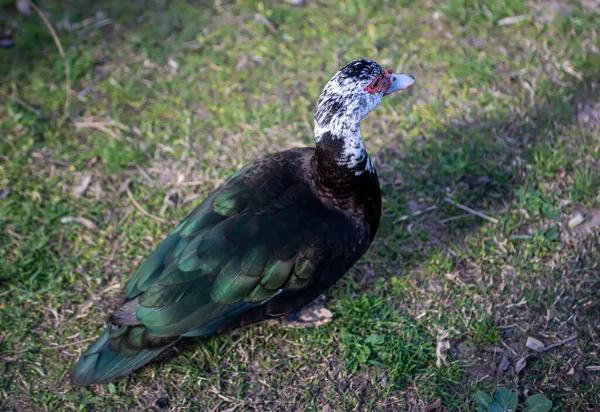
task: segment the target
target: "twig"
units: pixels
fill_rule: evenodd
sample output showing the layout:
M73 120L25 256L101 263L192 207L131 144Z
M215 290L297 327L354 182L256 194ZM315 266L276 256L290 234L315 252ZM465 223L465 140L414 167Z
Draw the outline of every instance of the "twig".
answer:
M472 214L496 224L500 221L499 220L486 215L482 213L470 208L460 204L452 200L445 196L444 201Z
M86 101L85 96L92 91L94 86L93 83L91 83L83 90L76 95L78 99L82 101Z
M267 17L260 13L256 13L256 18L262 22L273 35L276 35L277 31L276 27L275 26Z
M527 304L527 300L524 298L522 298L518 303L514 303L508 304L506 306L507 309L509 309L513 307L519 307Z
M179 185L184 186L198 186L206 184L207 182L203 180L199 180L197 181L193 181L183 182Z
M513 353L514 356L518 356L517 352L514 350L504 342L501 340L500 339L500 343Z
M10 235L17 238L17 239L21 241L25 238L23 236L17 233L10 229L6 229L6 232Z
M88 219L82 217L66 216L65 216L60 219L61 223L68 223L73 222L78 223L82 225L87 229L91 230L95 230L97 229L97 225L92 221Z
M128 187L125 190L127 194L127 195L133 204L138 210L143 215L147 217L157 221L161 223L168 223L168 221L167 220L156 216L148 212L136 201Z
M223 181L219 179L215 179L207 178L203 180L200 180L183 182L178 185L183 186L199 186L211 183L214 185L217 185Z
M67 347L72 346L91 341L96 339L96 337L92 337L94 338L89 338L82 340L66 344L55 346L48 346L41 349L43 350L50 350L59 349Z
M406 220L412 217L415 217L431 211L436 209L438 205L433 205L425 209L417 211L409 215L406 215L399 218L392 222L395 224Z
M481 377L478 379L476 379L478 380L474 383L477 384L488 378L491 375L487 374L485 376Z
M125 235L125 232L123 232L117 239L113 246L109 256L108 261L111 262L114 258L116 252L119 246Z
M93 117L81 117L77 119L75 123L76 127L95 127L99 126L112 127L116 127L116 128L126 132L130 132L130 128L127 126L115 121L111 119L107 120L91 116Z
M41 111L18 97L14 94L13 95L12 93L11 98L14 102L18 104L24 108L38 116L41 116Z
M70 73L69 68L65 54L61 43L57 35L50 22L42 12L33 2L29 2L31 6L38 15L43 21L50 32L57 47L60 55L63 61L65 76L66 84L65 88L66 90L66 94L64 106L64 117L68 117L69 113L69 106L71 87Z
M468 213L467 214L463 214L456 216L451 217L440 220L440 223L447 223L453 221L464 219L464 218L472 216L472 214Z
M540 353L545 352L556 347L560 346L573 340L577 338L579 336L576 334L574 334L561 341L548 346L542 350L541 349Z
M520 234L517 234L509 236L509 240L525 240L532 239L532 236L530 235Z
M151 184L153 184L153 180L151 176L149 175L147 171L138 164L136 162L135 166L139 173Z
M11 293L16 289L14 287L13 289L9 289L5 291L0 293L0 297L2 297Z
M114 138L115 140L120 141L122 140L120 136L115 132L106 126L111 123L101 122L91 122L77 121L73 123L77 129L89 128L104 132Z

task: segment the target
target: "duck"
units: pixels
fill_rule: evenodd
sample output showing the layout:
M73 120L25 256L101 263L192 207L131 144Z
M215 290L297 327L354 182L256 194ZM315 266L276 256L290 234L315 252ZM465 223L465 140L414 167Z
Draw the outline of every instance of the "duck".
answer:
M411 86L416 79L410 74L396 74L371 60L362 58L346 64L326 84L317 101L314 117L315 147L295 148L268 155L243 167L206 197L149 255L136 270L127 284L122 302L109 317L107 326L94 343L80 356L71 373L71 383L81 386L110 382L127 376L182 340L188 338L205 338L264 321L291 327L316 326L331 319L331 312L324 308L323 294L343 276L366 252L375 238L381 215L381 190L374 164L364 147L360 132L361 121L378 106L384 97Z

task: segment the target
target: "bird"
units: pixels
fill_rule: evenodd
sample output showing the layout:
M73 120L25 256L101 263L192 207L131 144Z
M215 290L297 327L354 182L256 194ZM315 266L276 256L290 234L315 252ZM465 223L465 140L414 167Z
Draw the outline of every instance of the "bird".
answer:
M392 69L385 70L375 61L362 58L344 65L326 84L317 101L314 117L315 146L291 149L265 156L243 167L206 197L156 248L137 269L127 285L122 303L112 314L105 329L76 362L71 374L71 383L81 386L110 382L127 376L185 338L205 338L261 322L279 322L282 326L305 327L318 325L331 319L331 312L323 308L323 294L364 255L375 238L381 215L381 190L375 167L362 142L360 127L362 119L379 105L383 97L411 86L416 79L410 74L394 74Z

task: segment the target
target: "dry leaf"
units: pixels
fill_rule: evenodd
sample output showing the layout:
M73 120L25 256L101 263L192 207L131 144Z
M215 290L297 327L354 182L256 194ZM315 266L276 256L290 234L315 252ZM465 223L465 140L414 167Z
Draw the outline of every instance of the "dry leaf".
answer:
M90 174L84 174L81 178L79 184L73 187L71 191L72 195L75 197L80 197L84 195L88 188L91 182L92 178Z
M509 25L514 24L527 19L528 17L525 15L519 15L517 16L513 16L504 18L499 20L497 23L500 26Z
M97 228L96 224L92 221L88 219L80 217L76 217L66 216L60 219L61 223L66 223L73 222L81 224L86 228L90 230L94 230Z
M507 357L505 356L503 356L501 361L498 366L496 372L498 376L502 376L506 370L508 370L510 363Z
M423 408L423 412L427 412L435 410L441 408L441 398L438 397L436 400Z
M446 351L450 349L450 345L449 341L445 340L440 340L442 341L438 341L437 345L436 354L437 358L436 363L437 367L441 367L442 364L446 366L450 365L449 364L444 353Z
M518 374L525 368L527 364L526 361L529 356L525 356L520 359L519 359L515 365L515 370L516 374Z
M579 341L575 338L573 339L571 341L571 339L566 342L565 341L565 346L570 347L576 347L578 342Z
M127 191L132 180L131 178L127 179L120 185L120 186L117 192L117 196L119 196L123 193Z
M532 337L528 337L527 339L526 346L529 348L538 352L543 352L546 348L544 343L543 343L537 339Z
M169 58L167 64L175 71L177 71L179 69L179 65L178 62L173 59Z
M420 412L420 409L414 398L410 398L412 399L407 400L407 405L408 407L407 412Z
M595 371L600 371L600 365L593 365L589 366L586 366L586 370Z
M577 213L574 217L569 220L568 225L570 228L574 228L582 223L585 219L584 215L580 213Z
M574 70L571 63L571 62L567 62L569 61L563 63L562 68L566 73L571 75L571 76L575 77L579 80L582 81L584 80L582 75Z

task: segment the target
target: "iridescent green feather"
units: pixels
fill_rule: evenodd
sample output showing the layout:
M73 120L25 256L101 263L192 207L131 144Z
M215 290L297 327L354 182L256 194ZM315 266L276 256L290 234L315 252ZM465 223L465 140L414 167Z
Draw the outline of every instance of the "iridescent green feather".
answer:
M257 302L255 303L267 301L269 299L273 296L273 291L271 290L265 289L262 285L258 284L254 289L246 298L245 300L249 302Z
M247 249L244 252L241 262L241 270L249 276L257 277L263 274L265 265L270 251L267 245L259 243L254 243L249 245Z
M264 288L274 291L282 287L289 277L294 266L294 259L287 260L283 260L275 258L270 258L266 263L260 283Z
M172 234L165 239L148 257L142 264L134 274L127 287L126 292L126 296L131 297L136 296L146 290L148 286L158 279L164 269L164 263L168 256L179 242L180 238L177 234Z
M254 288L260 282L260 277L254 277L246 275L241 269L241 259L237 258L231 260L223 267L216 280L212 288L211 294L211 298L216 302L224 304L233 304L245 298Z

